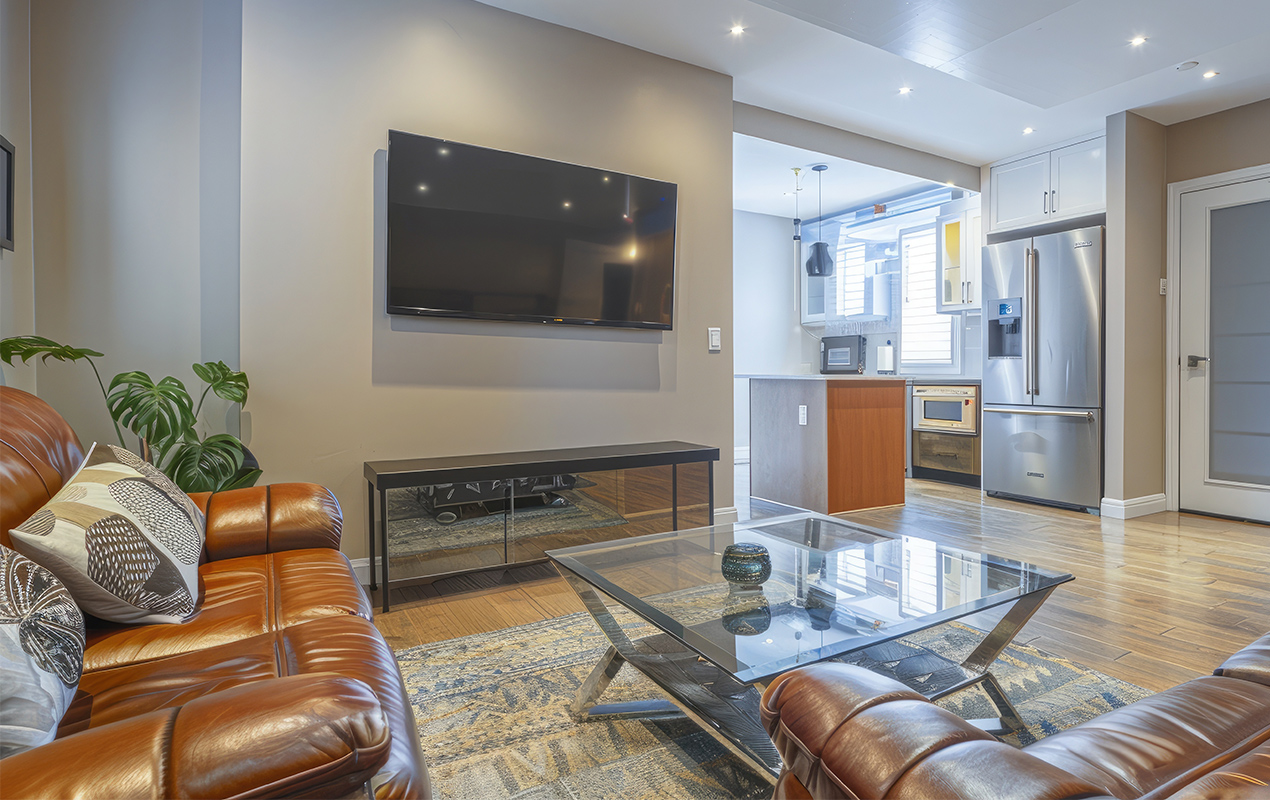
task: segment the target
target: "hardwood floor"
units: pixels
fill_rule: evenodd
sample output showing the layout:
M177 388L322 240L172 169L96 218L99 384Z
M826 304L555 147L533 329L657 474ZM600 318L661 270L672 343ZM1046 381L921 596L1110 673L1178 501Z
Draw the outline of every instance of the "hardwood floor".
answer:
M1167 512L1123 521L984 497L976 490L925 481L908 480L906 506L843 514L838 516L895 533L908 534L1071 572L1077 579L1059 588L1016 639L1156 691L1213 670L1226 656L1270 630L1270 527ZM540 571L502 585L452 595L430 596L423 592L401 597L391 613L376 615L376 623L393 647L401 647L501 629L583 610L563 580L539 577Z

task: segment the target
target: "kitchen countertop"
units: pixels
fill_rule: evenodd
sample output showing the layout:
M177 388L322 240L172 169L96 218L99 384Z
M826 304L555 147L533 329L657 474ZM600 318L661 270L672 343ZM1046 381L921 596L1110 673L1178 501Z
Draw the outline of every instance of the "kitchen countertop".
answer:
M827 375L817 374L798 374L788 375L766 374L736 374L735 378L783 380L808 380L857 381L861 380L880 381L891 381L906 382L910 379L906 376L884 375L836 374Z
M982 379L951 376L944 376L933 378L906 375L830 374L806 373L802 374L735 374L734 378L784 380L879 380L902 381L912 383L920 383L926 385L980 385Z

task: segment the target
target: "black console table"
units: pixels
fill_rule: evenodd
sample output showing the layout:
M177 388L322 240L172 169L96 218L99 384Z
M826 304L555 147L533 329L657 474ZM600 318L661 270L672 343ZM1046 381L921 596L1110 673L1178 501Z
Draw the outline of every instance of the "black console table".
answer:
M364 462L364 476L368 484L368 535L370 558L370 589L378 589L375 567L376 549L376 506L378 510L378 530L382 553L380 576L383 592L382 610L388 612L390 591L387 490L500 480L509 484L520 478L588 472L612 471L664 466L671 466L671 526L678 531L679 503L678 467L685 464L706 463L708 472L708 522L713 525L714 507L714 462L719 460L720 452L717 448L676 441L480 455ZM509 488L507 501L514 506L514 499Z

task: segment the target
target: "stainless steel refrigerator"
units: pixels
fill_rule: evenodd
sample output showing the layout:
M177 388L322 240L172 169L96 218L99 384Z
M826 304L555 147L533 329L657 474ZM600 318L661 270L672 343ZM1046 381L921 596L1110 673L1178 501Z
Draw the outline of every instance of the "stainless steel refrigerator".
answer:
M1103 473L1103 282L1104 228L1092 227L985 246L983 265L983 369L982 485L985 492L1098 511L1101 502Z

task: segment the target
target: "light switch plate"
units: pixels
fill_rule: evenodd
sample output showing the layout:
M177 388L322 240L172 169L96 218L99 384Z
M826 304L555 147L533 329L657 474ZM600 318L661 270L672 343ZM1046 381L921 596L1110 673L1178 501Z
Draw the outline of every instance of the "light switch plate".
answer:
M1167 295L1167 279L1162 278L1160 281L1160 288L1159 292L1161 296Z
M708 344L710 352L717 352L721 351L721 328L715 327L708 327Z
M807 413L807 405L798 405L798 420L800 426L806 426L808 418Z

